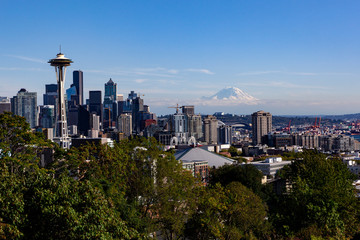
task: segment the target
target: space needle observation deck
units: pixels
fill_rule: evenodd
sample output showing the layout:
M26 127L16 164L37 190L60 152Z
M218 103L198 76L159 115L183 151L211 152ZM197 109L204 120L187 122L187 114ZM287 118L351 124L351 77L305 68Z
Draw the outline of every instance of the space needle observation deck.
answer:
M65 57L63 53L57 53L57 57L48 61L50 65L55 67L56 76L57 80L57 92L56 115L55 134L54 141L58 143L61 147L66 149L70 147L70 139L68 136L66 109L64 95L64 86L66 70L66 67L74 62L70 59Z

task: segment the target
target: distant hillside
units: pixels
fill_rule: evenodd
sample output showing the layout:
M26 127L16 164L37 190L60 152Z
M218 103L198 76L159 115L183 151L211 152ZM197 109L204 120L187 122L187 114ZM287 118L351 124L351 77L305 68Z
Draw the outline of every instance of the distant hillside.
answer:
M311 125L315 124L315 121L316 117L310 117L306 116L302 117L298 116L290 117L292 116L273 116L272 121L273 122L273 126L277 126L282 127L288 126L290 119L291 121L291 125ZM247 115L241 116L229 114L226 114L222 116L216 116L219 120L223 121L225 124L230 125L237 123L242 123L247 125L251 124L251 115ZM322 117L321 122L321 124L328 125L339 123L342 121L341 119L325 118ZM317 123L319 120L319 118L317 118Z
M284 127L288 126L290 119L291 121L291 125L311 125L315 124L315 119L317 119L317 124L320 116L315 116L311 115L307 116L296 116L288 115L286 116L273 116L272 121L274 126ZM360 112L355 114L337 115L325 115L321 116L321 125L331 125L339 123L343 121L352 121L360 119ZM228 125L240 123L247 125L251 124L251 115L240 115L242 116L231 114L226 114L222 115L216 115L216 118L221 121ZM170 117L168 115L161 117Z
M338 120L348 121L359 120L360 118L360 113L357 113L353 114L337 115L326 115L322 117L322 118Z

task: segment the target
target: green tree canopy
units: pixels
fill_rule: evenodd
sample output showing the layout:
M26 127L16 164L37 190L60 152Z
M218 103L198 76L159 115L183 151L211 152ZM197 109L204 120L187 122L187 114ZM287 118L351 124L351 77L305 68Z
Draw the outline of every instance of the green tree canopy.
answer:
M277 229L286 234L303 234L305 238L314 235L326 237L345 238L351 236L359 231L359 222L357 218L358 212L358 202L355 196L354 188L352 184L355 176L350 172L340 159L334 158L326 158L324 154L309 153L304 156L304 160L295 161L293 164L284 168L279 175L288 182L289 189L282 197L278 205L277 209L274 209L273 219Z
M269 230L269 225L266 219L267 213L266 208L261 199L250 190L238 182L232 182L225 188L218 184L213 187L203 189L199 202L197 211L188 222L186 232L188 239L198 239L202 240L213 239L220 239L224 240L252 238L258 237L259 238L266 236Z
M89 181L101 189L106 196L112 200L123 219L127 221L129 225L142 233L149 234L157 231L166 239L175 239L182 236L185 223L188 217L195 209L197 180L187 170L183 169L182 164L174 158L173 154L165 152L155 139L134 138L114 144L113 148L103 145L89 145L78 148L73 148L62 156L67 160L57 162L54 166L61 172L68 172L81 181Z
M254 166L250 164L234 164L232 165L225 165L216 169L211 169L210 174L210 185L216 185L216 183L220 183L221 185L226 186L233 182L239 182L250 189L256 194L262 198L262 199L267 200L272 191L270 187L262 184L261 182L263 175L261 171L260 171Z
M123 222L110 201L105 198L99 190L91 185L90 182L82 182L76 181L67 176L62 176L55 178L48 172L44 170L40 170L28 172L22 177L8 172L7 168L1 167L0 184L0 237L7 239L121 239L131 239L140 237L135 230L132 230Z
M14 172L21 173L28 165L32 163L38 163L40 154L46 147L53 147L53 144L50 142L45 140L43 136L39 133L33 133L30 131L30 127L25 118L13 114L8 112L4 112L6 113L0 114L0 158L2 163L6 163L6 166L9 167L9 171Z

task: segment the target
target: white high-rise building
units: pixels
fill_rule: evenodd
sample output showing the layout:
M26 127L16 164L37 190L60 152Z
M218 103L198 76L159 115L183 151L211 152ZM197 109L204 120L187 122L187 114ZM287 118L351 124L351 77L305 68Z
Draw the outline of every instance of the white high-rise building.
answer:
M128 113L124 113L126 114L120 114L117 119L117 126L118 132L123 133L125 137L127 137L131 136L132 132L132 115Z

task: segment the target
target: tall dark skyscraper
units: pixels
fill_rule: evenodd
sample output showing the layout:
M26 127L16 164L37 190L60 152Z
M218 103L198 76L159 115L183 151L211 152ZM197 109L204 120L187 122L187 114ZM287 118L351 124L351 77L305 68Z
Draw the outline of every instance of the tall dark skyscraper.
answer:
M112 81L112 79L111 79L106 83L105 84L105 90L103 106L104 111L103 112L103 126L104 130L106 128L115 127L116 120L117 116L117 84Z
M105 82L105 91L104 98L106 99L110 99L112 101L116 101L117 91L117 84L113 82L111 78L110 79L106 84Z
M89 110L90 114L93 113L94 113L99 116L100 116L100 121L102 121L102 95L101 91L89 91Z
M140 111L141 113L144 109L143 99L139 98L141 97L136 97L136 98L132 100L132 112L133 124L133 128L137 134L140 133L141 129L141 122Z
M57 90L57 84L46 84L45 87L45 94L43 94L43 105L52 105L56 106Z
M76 90L76 99L77 105L82 105L84 104L83 99L83 72L80 70L75 70L77 71L73 71L73 82L72 86L75 86Z

